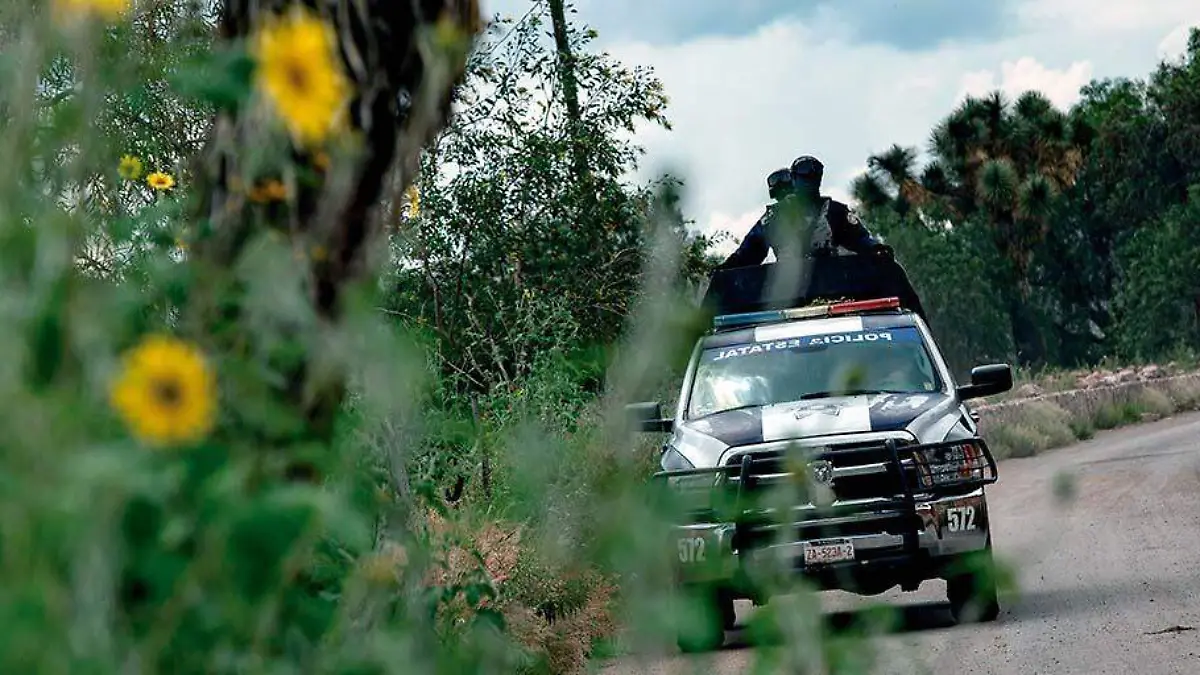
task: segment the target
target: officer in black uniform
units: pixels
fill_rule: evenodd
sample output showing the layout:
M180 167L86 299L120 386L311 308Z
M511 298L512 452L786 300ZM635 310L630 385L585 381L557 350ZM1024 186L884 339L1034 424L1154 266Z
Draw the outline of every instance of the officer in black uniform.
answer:
M812 255L835 255L839 246L857 254L893 255L892 249L874 237L848 205L820 193L824 166L817 158L807 155L796 158L789 169L780 169L771 173L767 178L769 194L777 202L770 205L743 239L740 245L717 269L723 269L761 264L770 250L774 249L777 260L794 257L796 251L808 250Z

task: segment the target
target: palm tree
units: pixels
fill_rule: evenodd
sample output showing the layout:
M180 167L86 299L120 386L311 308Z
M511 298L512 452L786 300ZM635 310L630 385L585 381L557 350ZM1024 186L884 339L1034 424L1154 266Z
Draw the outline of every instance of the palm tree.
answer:
M912 210L927 211L935 206L955 222L975 221L986 227L1008 268L1008 284L1012 289L1010 308L1015 339L1023 361L1038 361L1045 353L1027 312L1033 292L1029 274L1035 252L1048 236L1058 195L1073 185L1082 162L1082 145L1090 138L1087 128L1057 109L1041 92L1028 91L1011 102L999 90L981 97L968 97L933 129L928 146L931 159L917 175L915 150L895 145L868 160L868 172L853 182L853 196L868 209L889 208L904 216Z
M853 182L851 187L852 193L857 200L868 208L890 207L902 216L909 213L912 208L923 206L930 196L916 176L917 150L894 144L886 152L868 158L868 171Z

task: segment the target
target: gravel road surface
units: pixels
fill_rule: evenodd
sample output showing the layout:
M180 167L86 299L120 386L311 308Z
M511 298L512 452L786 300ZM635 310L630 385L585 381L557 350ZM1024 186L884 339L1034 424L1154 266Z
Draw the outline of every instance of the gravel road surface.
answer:
M953 626L945 602L945 582L927 582L915 593L898 591L864 599L837 591L821 594L827 618L833 625L852 618L865 604L882 602L903 608L903 627L879 640L875 673L990 674L1200 674L1200 414L1192 414L1100 434L1092 440L1035 457L1001 462L998 483L988 489L996 557L1016 567L1018 595L1004 599L1001 616L995 623ZM724 650L692 657L675 653L643 658L629 657L605 664L604 673L685 673L728 674L754 671L756 651L741 630L729 632ZM1068 476L1075 494L1064 502L1061 476ZM739 625L752 615L754 608L738 602Z

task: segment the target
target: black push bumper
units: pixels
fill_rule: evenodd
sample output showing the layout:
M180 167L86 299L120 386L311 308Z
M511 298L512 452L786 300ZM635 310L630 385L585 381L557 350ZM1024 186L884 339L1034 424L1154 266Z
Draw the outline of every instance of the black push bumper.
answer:
M802 575L819 586L873 593L898 584L912 590L923 580L940 577L961 556L987 547L990 538L984 487L997 480L996 463L983 439L905 446L894 440L854 450L824 448L762 453L744 452L734 461L720 467L660 472L653 477L673 487L668 494L681 499L683 522L673 528L676 575L680 583L717 583L734 588L761 586L777 575Z

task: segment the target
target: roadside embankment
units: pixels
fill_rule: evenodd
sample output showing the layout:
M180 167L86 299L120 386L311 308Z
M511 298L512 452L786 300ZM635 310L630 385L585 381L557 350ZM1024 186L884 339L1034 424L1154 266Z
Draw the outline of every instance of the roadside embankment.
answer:
M1078 388L1045 393L1028 384L1025 397L973 406L980 417L980 430L998 459L1028 456L1090 438L1096 431L1153 420L1179 412L1200 409L1200 371L1170 375L1156 367L1147 367L1140 371L1126 370L1119 373L1081 379Z

